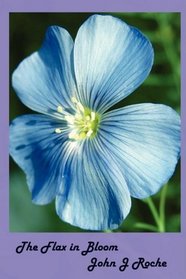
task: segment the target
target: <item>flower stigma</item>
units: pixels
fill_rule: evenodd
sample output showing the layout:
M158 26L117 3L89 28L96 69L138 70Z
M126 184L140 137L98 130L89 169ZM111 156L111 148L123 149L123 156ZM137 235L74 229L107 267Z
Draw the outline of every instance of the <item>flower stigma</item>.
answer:
M63 115L64 116L64 120L66 120L68 125L69 131L70 131L68 135L69 139L78 141L79 140L94 138L97 133L98 128L100 121L100 115L96 112L88 108L83 106L75 97L72 97L71 100L73 102L75 109L75 114L71 114L66 112L60 105L57 108L57 112ZM56 130L55 128L55 133L59 134L63 132L63 129L59 128L57 128Z

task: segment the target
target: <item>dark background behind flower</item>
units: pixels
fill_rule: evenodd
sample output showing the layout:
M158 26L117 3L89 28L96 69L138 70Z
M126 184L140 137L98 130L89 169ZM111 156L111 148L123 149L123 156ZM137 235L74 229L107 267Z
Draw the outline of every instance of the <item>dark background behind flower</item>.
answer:
M155 62L152 70L149 76L143 84L133 93L114 107L115 108L137 103L151 102L156 103L162 103L170 106L175 109L179 114L180 110L180 13L116 13L111 14L122 19L127 23L136 27L142 31L151 40L155 53ZM35 51L41 46L47 27L51 25L58 25L68 30L68 31L74 39L80 26L91 14L89 13L36 13L14 13L10 15L10 76L20 62L26 57ZM68 225L60 220L55 211L55 206L54 202L45 206L34 205L31 200L31 195L28 190L26 182L26 177L19 167L10 158L10 231L25 232L23 231L33 232L41 231L52 232L59 231L80 232L84 230ZM178 164L176 171L171 179L168 183L166 195L165 214L166 231L175 232L180 230L180 168ZM141 222L154 225L154 220L147 204L140 200L132 199L133 206L128 216L121 226L115 231L126 232L145 231L144 228L140 230L139 222ZM20 102L10 84L10 121L19 115L33 113ZM153 200L158 210L161 191L153 196Z

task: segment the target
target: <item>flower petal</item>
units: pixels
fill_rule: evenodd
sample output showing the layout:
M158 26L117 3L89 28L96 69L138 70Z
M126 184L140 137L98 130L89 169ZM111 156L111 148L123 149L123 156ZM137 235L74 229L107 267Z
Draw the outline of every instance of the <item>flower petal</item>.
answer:
M109 16L93 15L83 24L79 30L75 40L74 51L74 56L75 72L79 94L79 98L84 105L100 112L103 112L119 101L127 96L137 88L145 79L148 75L151 69L153 61L153 50L151 44L145 36L137 29L128 25L119 19Z
M55 133L55 129L62 125L61 123L47 116L33 115L26 115L17 118L13 121L10 127L10 153L13 158L26 174L27 178L27 183L32 194L33 201L38 204L45 204L50 202L55 196L58 188L62 182L62 169L61 163L63 151L65 147L67 135L66 132L59 134Z
M65 177L64 184L56 198L56 210L61 219L71 224L85 229L98 230L115 229L127 215L130 209L131 203L129 192L124 179L114 160L110 162L107 153L100 149L99 145L93 140L88 140L77 149L72 152L67 161L65 169Z
M14 71L12 79L13 86L19 97L24 104L33 110L44 113L49 114L56 110L59 105L66 107L72 106L70 98L74 95L75 88L74 81L74 73L72 59L73 42L71 37L65 29L55 26L48 28L46 35L45 40L40 50L31 55L20 63L16 70Z
M141 104L129 106L106 113L100 127L100 136L103 146L107 148L111 155L117 158L120 168L124 176L132 197L144 198L156 193L164 183L165 184L172 175L175 169L180 153L180 118L176 112L169 107L157 104Z

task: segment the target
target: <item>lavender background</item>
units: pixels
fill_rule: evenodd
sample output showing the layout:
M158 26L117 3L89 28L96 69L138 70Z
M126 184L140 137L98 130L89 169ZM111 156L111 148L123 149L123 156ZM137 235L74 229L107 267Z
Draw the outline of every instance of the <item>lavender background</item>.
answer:
M183 0L117 0L113 1L105 0L69 0L65 3L61 0L34 0L27 2L24 0L0 0L0 132L0 244L0 278L6 279L41 278L51 279L56 278L108 278L134 278L143 279L148 278L173 279L175 278L182 279L186 273L186 215L186 204L185 200L186 192L184 185L186 181L186 173L183 168L186 164L186 145L183 144L186 140L186 110L184 111L183 107L186 102L186 79L183 78L186 71L186 52L185 48L186 42L186 11ZM161 234L155 233L116 233L118 234L93 233L9 233L9 214L8 210L9 198L8 188L9 182L8 128L9 90L9 12L108 12L181 12L182 26L181 32L182 38L182 64L181 62L182 72L182 169L181 209L182 222L181 233L165 233ZM45 245L50 241L57 241L58 244L70 246L72 242L81 246L80 248L85 249L88 241L98 241L103 245L109 245L113 244L119 246L119 251L113 253L107 252L92 253L85 257L81 256L79 252L50 252L46 254L42 254L35 252L24 253L19 255L15 253L15 249L21 241L28 241L39 246ZM159 257L168 262L168 268L154 268L135 271L129 268L122 273L118 271L118 268L100 268L90 273L87 268L91 258L97 256L100 260L107 257L121 264L122 258L127 257L132 261L140 257L144 257L148 260L155 260Z

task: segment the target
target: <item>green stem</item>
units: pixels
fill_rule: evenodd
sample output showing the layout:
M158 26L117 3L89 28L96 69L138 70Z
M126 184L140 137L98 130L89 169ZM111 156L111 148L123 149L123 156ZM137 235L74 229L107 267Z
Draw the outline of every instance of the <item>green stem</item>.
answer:
M157 210L151 197L148 198L144 200L148 205L153 216L156 224L157 226L157 231L161 232L165 232L165 205L167 190L167 183L162 189L160 197L159 212Z
M160 201L159 211L160 213L160 218L161 222L160 222L162 226L162 231L165 231L165 205L167 190L167 183L163 188L161 192Z
M144 200L148 205L150 209L156 223L159 231L160 227L160 220L158 212L155 206L151 197L148 198Z

